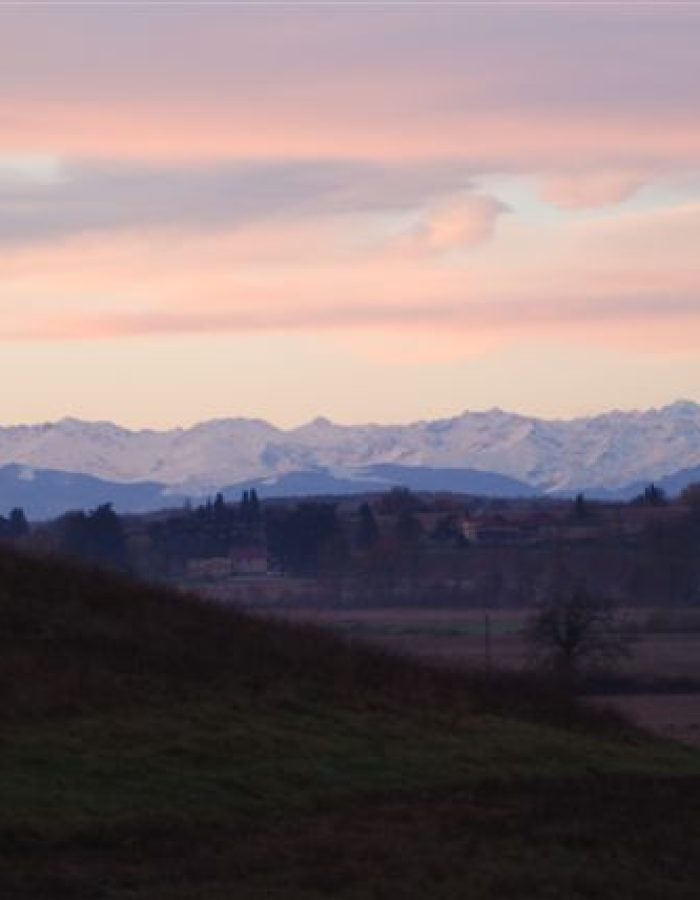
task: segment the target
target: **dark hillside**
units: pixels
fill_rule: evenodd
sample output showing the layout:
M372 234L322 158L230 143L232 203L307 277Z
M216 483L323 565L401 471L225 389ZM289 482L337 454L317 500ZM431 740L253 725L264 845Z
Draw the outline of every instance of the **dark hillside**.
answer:
M372 705L498 713L575 728L609 729L616 724L582 709L553 686L533 677L499 673L486 678L483 673L437 668L372 648L316 626L265 620L235 608L206 603L192 596L135 582L121 575L83 568L62 561L28 557L0 549L0 689L3 700L0 718L24 720L122 706L130 708L207 697L264 699L295 696L367 707Z
M314 627L269 622L115 576L2 552L0 560L0 896L11 898L89 898L155 900L282 897L303 898L601 897L691 897L700 873L693 834L697 831L700 757L687 748L652 740L614 721L579 709L536 680L434 669L353 644Z

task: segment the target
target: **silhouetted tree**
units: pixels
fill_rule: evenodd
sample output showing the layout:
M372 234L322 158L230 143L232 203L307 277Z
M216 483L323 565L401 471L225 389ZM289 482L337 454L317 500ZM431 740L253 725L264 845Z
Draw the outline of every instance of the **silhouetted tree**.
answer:
M249 497L249 506L250 524L255 527L259 525L261 521L261 507L258 495L256 489L252 487Z
M123 528L120 518L114 511L110 503L99 506L87 515L82 511L66 513L58 522L59 534L59 551L65 555L77 558L93 564L121 569L127 566L127 547Z
M365 502L359 507L359 521L356 534L355 542L358 549L365 551L373 548L377 543L379 536L379 531L375 517L371 507L369 503Z
M335 504L305 502L292 509L277 509L266 514L266 528L268 543L271 555L283 570L306 574L318 570L322 547L332 541L337 541L340 531Z
M700 510L700 482L694 482L696 483L689 484L682 492L680 496L680 502L688 506L693 510L696 511Z
M573 513L574 517L577 521L582 521L588 518L589 512L588 504L586 503L584 494L580 493L576 495L574 502L574 509Z
M550 665L565 687L573 689L585 663L593 661L611 663L628 652L628 643L621 632L613 604L606 598L591 593L583 581L571 583L570 577L559 573L539 604L537 611L526 627L525 635L534 646L540 659Z
M414 494L411 490L405 487L394 487L388 492L382 495L378 501L378 507L381 512L390 515L398 515L402 513L410 513L419 511L423 509L424 505L420 498Z
M254 532L259 528L262 520L260 502L255 488L243 491L240 510L241 520L245 528Z
M97 507L88 517L88 524L94 555L98 560L116 568L124 568L127 562L126 541L121 519L114 511L111 504L107 503Z
M26 536L29 532L29 526L23 510L20 508L15 508L10 511L9 518L0 517L0 540L13 541L18 540Z
M653 483L651 483L644 489L643 493L633 499L632 503L638 505L659 507L667 504L667 499L664 490Z
M213 518L219 522L223 521L226 517L227 510L223 496L220 492L216 494L212 509Z

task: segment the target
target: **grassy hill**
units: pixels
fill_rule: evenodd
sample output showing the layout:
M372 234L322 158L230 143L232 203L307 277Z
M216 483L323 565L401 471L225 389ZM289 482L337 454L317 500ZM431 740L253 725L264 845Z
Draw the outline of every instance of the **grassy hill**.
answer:
M612 717L588 712L533 678L442 670L397 658L306 626L268 622L112 576L1 552L0 573L0 896L10 898L70 898L152 900L289 897L392 898L691 898L699 884L700 754L642 735Z

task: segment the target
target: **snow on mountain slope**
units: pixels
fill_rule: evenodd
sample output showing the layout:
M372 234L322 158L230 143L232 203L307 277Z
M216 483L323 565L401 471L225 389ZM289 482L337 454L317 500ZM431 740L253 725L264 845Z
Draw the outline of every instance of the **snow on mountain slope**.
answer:
M545 420L495 410L464 413L454 418L400 425L341 426L322 418L286 432L258 419L222 419L205 422L188 429L131 431L106 422L83 422L71 418L48 424L0 428L0 465L11 463L81 473L120 482L151 480L193 492L254 479L323 467L341 476L352 476L355 470L378 464L476 469L508 475L546 491L574 490L580 487L613 489L633 482L657 479L679 470L700 465L700 405L681 400L666 407L640 412L612 412L593 417L568 420Z

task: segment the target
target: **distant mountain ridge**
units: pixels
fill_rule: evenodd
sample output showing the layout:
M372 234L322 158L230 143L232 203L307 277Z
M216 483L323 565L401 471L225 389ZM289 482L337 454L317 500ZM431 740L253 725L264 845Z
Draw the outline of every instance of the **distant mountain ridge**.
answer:
M29 470L47 470L91 477L123 486L148 483L155 499L186 496L197 497L219 489L257 483L286 490L296 483L300 493L323 492L306 488L337 485L339 494L370 484L381 487L399 478L428 489L483 493L488 479L511 478L513 485L492 481L493 492L569 493L583 489L591 493L615 495L631 486L676 476L680 485L700 466L700 404L680 400L663 408L629 412L616 411L590 417L567 420L548 420L501 411L467 412L455 417L402 425L342 426L321 417L298 428L284 430L258 419L217 419L185 429L132 431L107 422L85 422L70 418L51 423L0 428L0 466L16 465Z
M35 520L54 518L69 510L94 508L105 503L112 503L120 513L142 513L165 508L183 505L188 498L171 492L163 485L151 482L117 483L82 474L30 468L12 464L0 468L0 515L6 515L13 507L21 507L30 519Z
M296 496L345 495L382 492L395 487L404 487L421 492L447 492L498 497L527 497L540 494L535 488L517 480L494 473L465 469L438 469L381 464L357 470L350 476L339 476L326 469L292 472L268 479L255 479L225 488L223 492L226 498L237 499L243 490L255 488L261 496L290 497Z
M111 503L117 512L136 514L182 506L189 501L197 502L202 495L185 495L156 482L119 483L75 473L36 469L12 464L0 468L0 515L6 515L13 507L21 507L30 519L39 520L54 518L69 510L93 508L104 503ZM352 477L340 477L325 469L292 472L266 479L254 479L219 488L228 501L239 499L243 491L255 488L261 496L281 498L300 496L343 496L361 493L379 493L397 486L408 487L416 491L443 491L500 497L526 497L538 493L532 487L504 476L471 470L429 469L386 465L366 468Z

